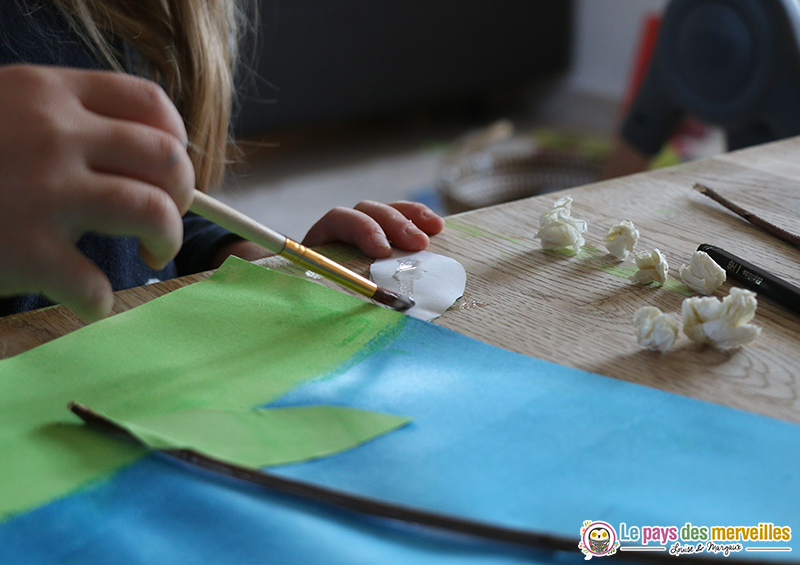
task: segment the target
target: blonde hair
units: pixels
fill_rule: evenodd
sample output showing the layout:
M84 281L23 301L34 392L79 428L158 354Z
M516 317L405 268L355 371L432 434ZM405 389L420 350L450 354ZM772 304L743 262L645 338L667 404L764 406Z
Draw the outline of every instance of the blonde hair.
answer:
M243 12L234 0L52 0L72 23L94 51L96 56L120 72L127 67L119 48L119 39L127 43L146 59L151 79L162 85L184 118L189 138L189 154L194 164L197 188L203 191L216 187L221 183L229 153L231 111L234 94L234 81Z

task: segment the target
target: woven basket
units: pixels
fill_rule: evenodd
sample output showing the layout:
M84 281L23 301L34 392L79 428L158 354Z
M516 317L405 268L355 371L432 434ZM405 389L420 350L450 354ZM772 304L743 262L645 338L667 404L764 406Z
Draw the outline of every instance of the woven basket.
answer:
M541 150L512 154L494 154L488 151L469 155L443 168L437 188L449 214L462 212L594 182L600 179L603 161L573 154Z

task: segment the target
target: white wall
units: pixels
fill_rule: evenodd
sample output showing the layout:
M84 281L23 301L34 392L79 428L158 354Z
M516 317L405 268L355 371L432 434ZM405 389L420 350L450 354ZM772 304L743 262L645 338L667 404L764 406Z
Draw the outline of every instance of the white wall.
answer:
M575 15L573 63L567 82L570 89L617 101L622 99L626 90L645 16L650 13L661 13L669 0L575 0Z

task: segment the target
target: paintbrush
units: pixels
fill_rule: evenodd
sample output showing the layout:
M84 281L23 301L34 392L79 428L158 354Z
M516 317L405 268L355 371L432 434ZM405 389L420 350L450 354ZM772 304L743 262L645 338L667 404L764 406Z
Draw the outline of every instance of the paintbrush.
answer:
M398 311L406 311L415 305L414 300L381 287L375 283L293 240L274 231L242 213L195 189L191 211L206 218L240 236L296 263L347 288L363 295Z

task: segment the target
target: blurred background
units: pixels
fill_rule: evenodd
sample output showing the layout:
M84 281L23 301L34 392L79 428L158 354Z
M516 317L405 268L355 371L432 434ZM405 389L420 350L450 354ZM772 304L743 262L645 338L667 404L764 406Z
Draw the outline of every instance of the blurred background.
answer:
M243 76L244 92L234 127L243 153L217 197L292 238L301 239L313 222L334 206L352 206L364 198L387 202L402 199L420 200L446 214L597 180L607 167L619 126L643 78L667 0L407 0L398 3L373 0L261 0L255 64ZM661 166L725 151L725 141L718 129L691 122L647 166Z

